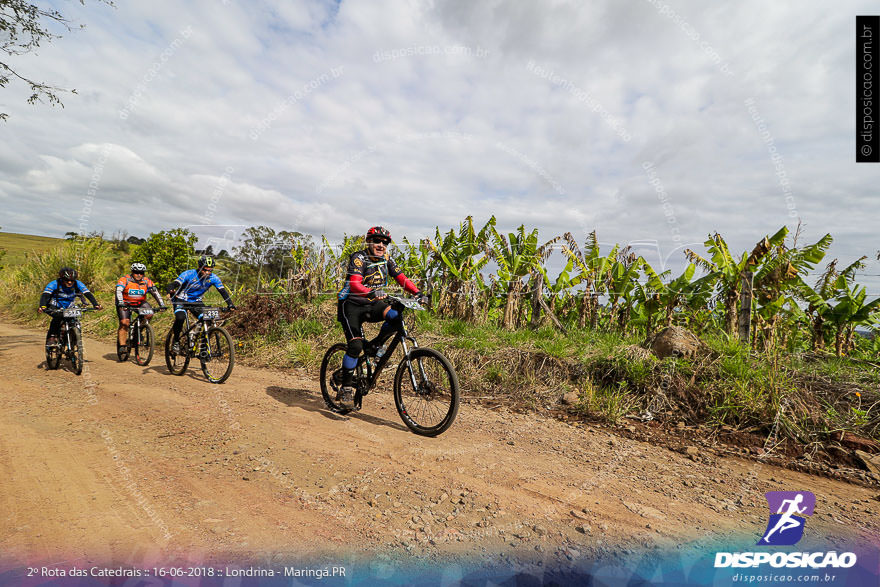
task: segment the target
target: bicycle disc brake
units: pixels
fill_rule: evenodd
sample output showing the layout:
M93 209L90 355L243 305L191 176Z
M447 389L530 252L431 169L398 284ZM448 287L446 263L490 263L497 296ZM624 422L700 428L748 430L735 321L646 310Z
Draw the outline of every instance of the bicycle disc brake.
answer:
M429 398L438 392L436 385L430 381L425 381L419 385L418 393L423 396Z
M363 396L367 395L368 391L369 391L368 386L363 380L357 382L356 389L353 402L355 410L360 410L362 406L362 402Z
M338 392L340 387L342 383L342 369L338 369L332 373L330 377L330 385L333 390Z

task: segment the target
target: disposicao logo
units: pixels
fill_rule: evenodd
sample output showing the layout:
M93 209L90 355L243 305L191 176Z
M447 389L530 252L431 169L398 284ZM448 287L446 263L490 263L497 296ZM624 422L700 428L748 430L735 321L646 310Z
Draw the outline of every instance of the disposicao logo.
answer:
M765 494L770 510L769 520L765 531L756 545L761 546L792 546L802 539L807 516L812 516L816 502L815 494L807 491L773 491ZM717 552L714 563L715 568L733 567L738 568L756 568L765 563L775 568L850 568L857 563L857 556L851 552L838 553L831 551L827 552L734 552Z
M772 491L765 494L771 512L766 531L757 544L762 545L787 546L796 544L802 537L806 520L805 516L809 516L813 514L816 501L815 495L807 491Z

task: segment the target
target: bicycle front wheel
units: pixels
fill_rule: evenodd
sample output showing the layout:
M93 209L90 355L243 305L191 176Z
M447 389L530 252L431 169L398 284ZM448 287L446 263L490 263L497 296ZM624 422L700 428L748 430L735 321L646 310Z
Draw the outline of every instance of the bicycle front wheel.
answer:
M68 330L70 354L69 356L73 372L77 375L81 375L83 368L83 348L80 331L78 328L71 327Z
M53 370L57 369L60 365L61 357L61 352L59 348L56 343L56 346L46 348L46 356L47 370Z
M165 342L165 359L166 365L171 374L180 376L185 372L190 360L190 355L188 347L188 339L182 330L177 338L178 348L176 352L173 347L175 340L173 334L173 330L169 330Z
M134 356L136 364L141 366L145 366L149 364L154 353L153 331L149 323L138 326L139 330L134 341Z
M196 347L198 351L202 370L205 376L210 382L218 384L223 382L230 376L234 366L234 351L232 339L226 330L218 326L210 328L204 338L198 341Z
M438 351L428 348L416 348L403 358L395 374L394 381L394 402L403 421L414 433L425 436L437 436L449 428L457 415L460 399L460 394L457 374L448 359Z

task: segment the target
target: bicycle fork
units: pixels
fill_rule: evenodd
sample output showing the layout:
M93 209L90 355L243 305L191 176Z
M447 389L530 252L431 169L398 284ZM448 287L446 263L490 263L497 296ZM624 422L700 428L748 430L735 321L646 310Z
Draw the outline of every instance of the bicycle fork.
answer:
M201 360L208 360L210 356L208 332L208 325L203 322L201 331L195 338L193 349L195 352L195 346L197 343L199 347L198 351L198 355Z
M404 357L407 363L407 366L413 389L417 391L419 390L419 382L417 381L416 374L413 368L413 361L409 357L409 350L405 341L410 340L413 344L413 349L418 348L418 342L413 338L408 336L404 330L401 337L401 342L403 349ZM424 367L421 361L415 360L418 366L420 379L422 381L427 381L427 375L424 370Z

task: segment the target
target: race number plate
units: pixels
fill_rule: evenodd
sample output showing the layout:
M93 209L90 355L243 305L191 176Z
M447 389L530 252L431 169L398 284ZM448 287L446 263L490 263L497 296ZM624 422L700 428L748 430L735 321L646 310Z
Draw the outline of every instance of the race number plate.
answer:
M77 308L65 308L62 312L63 318L77 318L81 317L82 313L81 309Z
M219 309L215 308L206 308L202 315L203 319L210 320L217 319L220 317L220 313Z
M151 308L142 308L138 310L139 315L142 316L146 317L151 316L154 314L154 310Z
M405 298L397 298L398 301L405 307L412 310L423 310L424 308L416 300Z

